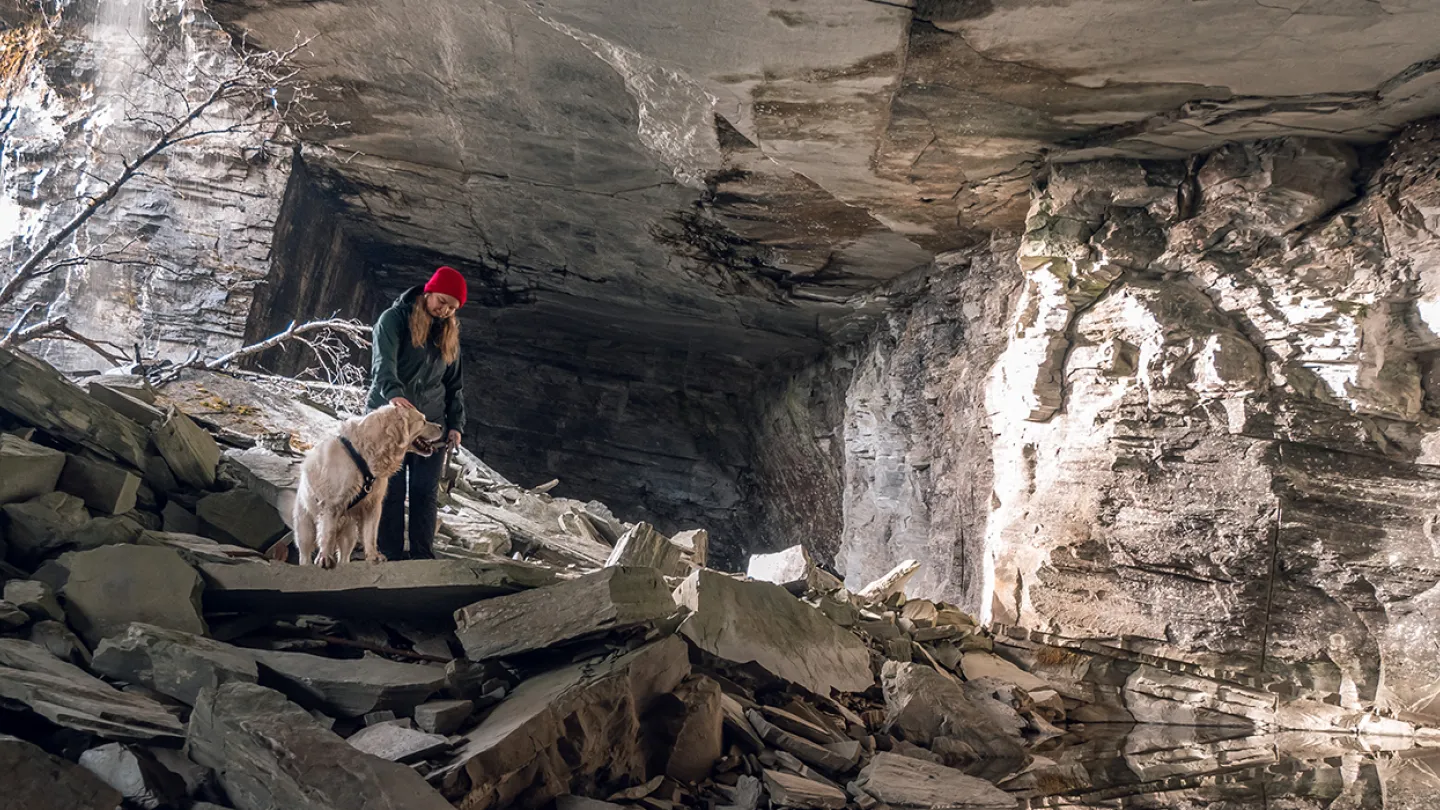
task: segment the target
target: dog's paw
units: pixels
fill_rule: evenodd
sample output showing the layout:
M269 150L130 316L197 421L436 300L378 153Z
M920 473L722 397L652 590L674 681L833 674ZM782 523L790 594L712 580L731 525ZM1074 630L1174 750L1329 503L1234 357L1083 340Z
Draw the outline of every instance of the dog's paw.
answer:
M325 569L332 569L336 567L337 563L333 555L329 554L326 554L318 560L318 564Z
M372 564L376 564L388 561L388 558L383 554L377 552L374 556L366 556L366 561Z

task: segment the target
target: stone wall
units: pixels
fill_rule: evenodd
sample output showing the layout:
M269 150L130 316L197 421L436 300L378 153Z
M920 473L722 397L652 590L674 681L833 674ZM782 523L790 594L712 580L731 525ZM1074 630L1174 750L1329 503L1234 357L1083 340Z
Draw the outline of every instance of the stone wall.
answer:
M1394 142L1377 167L1334 142L1291 140L1231 146L1186 165L1112 161L1056 167L1033 203L1018 257L1026 276L1009 345L991 375L988 396L997 436L993 452L997 503L986 541L994 571L995 618L1071 637L1104 637L1130 648L1199 663L1262 670L1294 683L1284 689L1344 703L1429 712L1440 664L1433 591L1440 574L1431 526L1440 500L1431 376L1437 273L1437 129L1415 126Z
M271 234L289 170L288 155L259 149L259 136L220 134L175 145L156 158L76 234L75 252L107 255L114 260L62 267L27 289L27 296L0 319L7 326L32 301L54 302L48 314L68 316L76 330L163 357L182 358L194 350L213 354L236 347L244 334L254 286L268 271ZM176 114L183 108L172 92L140 75L153 69L180 76L226 70L231 40L198 4L169 0L69 6L53 30L34 19L23 21L44 41L37 58L26 60L12 77L3 113L4 153L0 161L0 245L8 265L17 267L41 241L75 214L82 199L99 193L121 170L121 159L131 158L151 143L134 119ZM46 341L31 347L62 367L92 368L106 363L81 345ZM220 110L203 124L226 126L226 111Z

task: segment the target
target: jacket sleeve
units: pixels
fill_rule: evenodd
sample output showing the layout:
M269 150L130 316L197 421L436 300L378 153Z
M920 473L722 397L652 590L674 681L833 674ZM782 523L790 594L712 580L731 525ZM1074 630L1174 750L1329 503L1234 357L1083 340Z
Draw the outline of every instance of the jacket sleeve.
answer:
M398 376L398 362L400 331L392 316L393 311L388 310L377 320L372 337L372 376L374 380L374 388L381 393L385 402L397 397L406 397L407 393Z
M463 356L456 358L455 362L447 366L443 378L446 406L446 424L447 430L455 430L463 435L465 428L466 418L463 387Z

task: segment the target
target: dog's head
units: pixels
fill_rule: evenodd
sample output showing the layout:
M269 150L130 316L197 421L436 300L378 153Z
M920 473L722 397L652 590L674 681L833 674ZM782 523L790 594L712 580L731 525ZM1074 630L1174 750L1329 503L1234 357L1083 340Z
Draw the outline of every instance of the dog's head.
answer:
M383 420L387 428L387 435L393 438L397 446L406 447L410 453L429 456L440 446L444 438L444 430L442 426L427 420L419 410L392 405L385 405L375 411L373 415Z

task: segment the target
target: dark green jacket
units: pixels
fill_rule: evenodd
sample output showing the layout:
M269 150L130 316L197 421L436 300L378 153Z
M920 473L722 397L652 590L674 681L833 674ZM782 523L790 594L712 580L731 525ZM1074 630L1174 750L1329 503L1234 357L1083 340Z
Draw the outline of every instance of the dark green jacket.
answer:
M447 366L433 339L418 349L411 344L409 318L416 300L423 292L423 287L417 286L403 293L377 320L372 337L372 381L367 406L372 409L383 406L396 397L405 397L431 421L463 434L465 427L465 411L462 380L462 358Z

